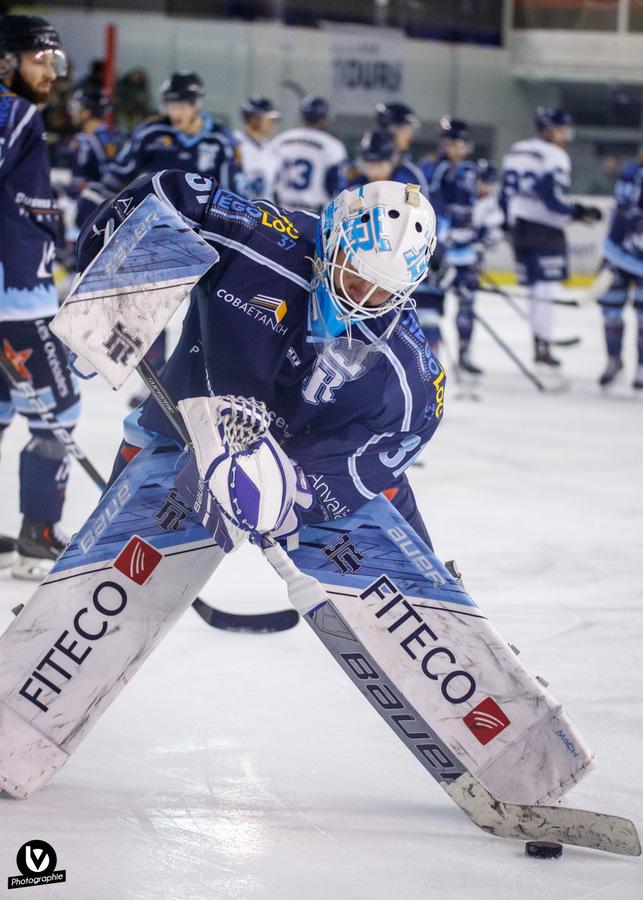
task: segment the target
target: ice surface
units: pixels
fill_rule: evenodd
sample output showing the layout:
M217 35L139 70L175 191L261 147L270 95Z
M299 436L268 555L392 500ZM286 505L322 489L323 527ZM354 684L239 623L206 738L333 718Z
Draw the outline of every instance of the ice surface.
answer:
M29 897L76 900L206 900L223 898L285 900L638 900L643 897L643 862L568 847L557 862L527 859L521 843L487 836L468 822L361 698L305 624L288 633L265 637L215 632L189 611L116 701L49 787L28 801L0 800L0 884L17 871L14 855L22 843L35 837L51 842L68 877L65 885L29 888ZM575 384L567 394L540 396L480 330L474 356L487 370L481 403L457 399L455 379L450 377L444 422L411 477L439 556L458 560L468 589L507 640L519 646L528 669L547 678L596 752L597 769L568 796L572 804L630 817L643 828L641 640L643 636L641 569L643 490L643 397L634 398L626 382L606 398L595 385L604 360L599 312L593 307L559 312L559 335L582 334L582 347L559 351ZM284 587L256 552L248 547L225 563L203 595L222 607L243 612L284 607ZM95 381L84 387L84 412L76 437L105 476L109 473L130 384L117 394ZM16 422L4 437L0 470L1 529L17 530L17 459L26 431ZM527 360L530 342L524 325L499 299L485 295L479 308ZM75 531L98 496L86 474L74 466L64 524ZM10 621L12 605L27 599L34 587L0 574L0 630ZM627 315L628 377L634 369L634 319Z

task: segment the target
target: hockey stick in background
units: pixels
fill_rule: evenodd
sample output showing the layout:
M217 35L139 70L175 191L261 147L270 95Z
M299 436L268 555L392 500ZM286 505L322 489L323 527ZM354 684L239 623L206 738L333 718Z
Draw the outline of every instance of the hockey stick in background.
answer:
M0 349L0 367L13 389L24 397L29 403L32 409L49 428L59 442L78 462L101 491L105 490L107 483L102 477L75 441L71 434L57 419L38 394L33 385L31 380L19 371L3 349Z
M481 277L490 283L491 289L480 284L478 289L483 292L497 294L504 299L507 304L511 308L518 314L521 319L528 321L530 316L517 302L515 296L501 289L499 285L486 273L481 273ZM553 339L549 342L554 346L561 347L569 347L578 345L581 341L579 336L569 338Z
M541 392L546 392L546 387L537 376L529 370L514 352L490 325L478 312L474 311L473 316L489 334L498 345L509 357L530 382Z
M518 295L506 290L500 285L485 271L481 276L489 283L490 287L479 286L479 290L490 293L495 293L506 298L514 299ZM556 305L570 307L578 307L582 304L577 299L557 297L551 299L545 302L550 302Z
M554 840L565 843L624 855L639 856L641 849L636 828L631 821L622 817L556 806L545 806L505 802L493 796L459 759L454 770L446 779L434 760L425 754L428 745L438 755L445 752L448 758L457 759L403 695L397 695L396 688L341 615L332 597L345 598L354 594L348 586L339 591L337 584L325 585L312 575L302 571L279 544L266 536L262 541L261 552L286 584L289 599L297 613L303 615L314 632L355 685L399 737L401 731L405 745L472 822L487 833L515 839ZM156 379L148 379L145 367L136 367L180 435L186 436L186 429L178 409L162 385L155 384ZM355 600L363 607L362 595L355 593ZM417 744L417 738L431 742Z
M242 614L231 613L212 607L197 596L192 605L195 610L208 625L227 631L262 633L272 633L287 630L298 624L299 615L295 608L268 613ZM191 440L178 409L158 377L156 372L144 358L137 366L138 373L173 426L187 444L191 445Z

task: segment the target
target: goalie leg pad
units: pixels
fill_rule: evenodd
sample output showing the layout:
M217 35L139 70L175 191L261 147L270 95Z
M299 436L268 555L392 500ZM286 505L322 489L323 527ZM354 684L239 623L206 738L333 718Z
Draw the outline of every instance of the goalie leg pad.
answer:
M175 489L175 475L182 451L175 445L167 446L167 440L156 439L141 451L108 490L98 506L0 640L0 787L16 797L26 797L48 782L170 628L186 610L224 556L225 549L234 549L229 535L220 528L217 543L180 500Z
M437 780L448 781L454 760L479 779L493 795L504 801L525 804L545 803L566 793L591 767L593 756L560 705L528 672L461 585L384 497L377 497L348 518L305 528L300 534L300 547L288 553L298 570L320 582L328 599L323 603L315 596L305 611L308 622L349 675L419 758L412 736L400 734L406 729L438 747L432 763L425 758L420 760ZM442 759L442 773L435 760Z

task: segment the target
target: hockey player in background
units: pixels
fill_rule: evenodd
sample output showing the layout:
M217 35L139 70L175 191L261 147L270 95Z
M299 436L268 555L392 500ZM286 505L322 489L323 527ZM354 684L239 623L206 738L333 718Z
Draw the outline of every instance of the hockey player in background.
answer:
M161 118L143 123L136 129L108 169L103 181L106 187L116 191L142 173L153 173L168 168L177 168L187 172L194 172L213 177L228 189L242 193L244 186L237 140L228 128L215 122L203 109L205 94L205 85L197 73L175 72L160 86Z
M423 167L429 186L429 197L438 218L438 242L443 247L445 265L451 269L450 286L457 298L458 308L456 323L459 340L458 364L461 370L475 376L481 375L482 371L471 359L471 344L475 321L474 306L479 274L479 230L474 221L474 210L477 200L477 166L469 157L474 147L468 124L461 120L442 117L438 130L438 154L435 159L425 162Z
M265 198L273 200L277 164L273 147L270 138L281 115L269 98L254 95L247 98L240 110L244 125L242 130L234 133L239 143L242 169L245 181L245 196L251 199Z
M107 168L103 183L107 189L117 190L143 173L153 173L168 168L176 168L214 178L227 189L242 193L245 187L238 143L231 130L213 121L203 110L205 88L202 80L197 73L175 72L161 85L160 92L163 116L158 120L142 124L135 130L114 161ZM148 354L148 362L159 371L166 362L166 335L162 332ZM130 400L130 406L135 407L145 398L147 392L137 392Z
M329 101L322 97L310 95L301 100L300 111L303 125L283 132L273 139L272 144L276 159L278 172L275 193L278 204L289 210L302 209L319 214L332 198L345 188L346 180L347 153L343 143L327 131L330 115Z
M601 220L602 214L598 208L570 202L568 197L571 172L570 159L565 147L573 139L572 118L562 109L539 107L535 119L537 136L515 143L504 157L501 193L501 203L511 232L519 282L529 288L530 318L534 342L534 359L543 369L555 372L561 363L550 352L554 323L554 298L560 294L561 283L568 277L567 250L564 225L571 220L591 223Z
M30 378L39 396L69 432L74 428L79 416L79 396L68 372L66 351L47 326L58 308L58 295L51 276L55 241L59 233L60 218L51 184L45 132L39 108L45 104L56 78L66 73L66 61L58 34L46 20L35 16L11 15L0 18L0 347L21 375ZM11 389L0 374L0 437L17 411L26 418L31 436L20 457L20 509L23 516L12 573L17 577L39 581L67 543L59 528L68 474L68 464L64 449L22 394ZM11 544L3 540L0 544L0 562L12 563Z
M321 219L306 212L285 212L262 200L255 204L234 196L209 179L172 170L130 185L84 229L79 240L79 261L84 268L102 247L104 228L111 218L120 223L150 192L172 204L220 254L220 259L194 290L179 342L161 377L171 396L193 408L194 426L212 394L235 394L264 401L271 418L270 451L286 474L286 488L269 530L280 537L299 529L303 523L344 517L383 490L420 536L429 540L404 471L435 431L443 412L444 373L423 337L413 310L407 307L410 295L425 276L435 240L435 217L428 202L415 187L385 181L344 192L327 206ZM152 397L128 419L115 474L155 435L176 455L178 471L183 444ZM203 443L196 452L200 462L215 460L217 434L203 432ZM180 484L184 497L194 502L196 469L193 455ZM228 487L212 501L226 509L245 498L228 495Z
M604 248L604 264L611 273L611 284L598 300L602 308L606 346L608 358L607 366L599 380L601 387L609 387L623 367L621 352L624 332L623 309L631 293L637 320L637 368L633 383L635 390L643 390L643 153L638 160L628 164L621 173L614 190L615 206Z
M411 147L415 134L420 126L420 121L412 109L405 104L396 102L378 104L375 111L375 119L378 131L385 131L392 136L398 153L397 161L399 166L404 166L409 174L409 180L420 185L423 195L428 196L428 186L421 168L414 163L411 152Z
M476 164L476 197L473 210L473 223L477 233L481 254L503 240L504 215L497 194L498 173L496 167L486 159L479 159Z
M85 220L105 198L100 188L100 184L107 171L107 167L115 158L124 141L125 136L120 129L110 127L105 120L110 107L107 99L100 91L90 88L81 88L74 92L69 102L68 107L74 126L79 129L71 143L72 157L71 164L72 180L68 193L78 202L75 223L76 229L80 229ZM75 242L78 231L72 236Z

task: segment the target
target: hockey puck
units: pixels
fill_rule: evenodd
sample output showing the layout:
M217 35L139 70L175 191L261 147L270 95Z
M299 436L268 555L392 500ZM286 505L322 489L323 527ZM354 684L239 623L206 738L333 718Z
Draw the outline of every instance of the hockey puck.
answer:
M541 841L528 841L525 845L525 852L527 856L544 859L561 858L563 850L562 844L557 842Z

